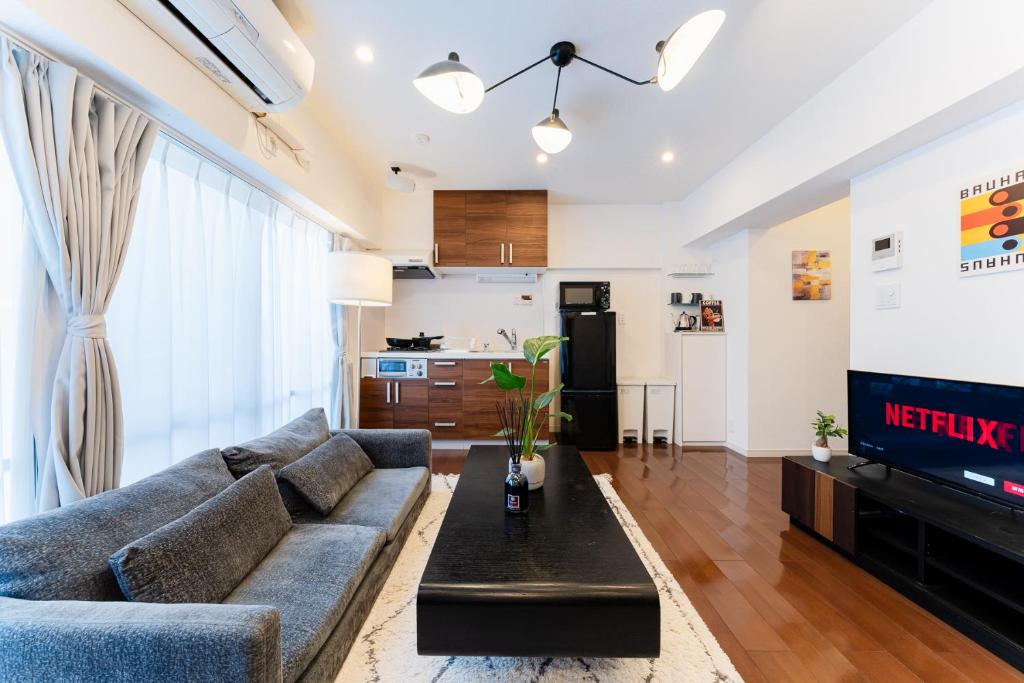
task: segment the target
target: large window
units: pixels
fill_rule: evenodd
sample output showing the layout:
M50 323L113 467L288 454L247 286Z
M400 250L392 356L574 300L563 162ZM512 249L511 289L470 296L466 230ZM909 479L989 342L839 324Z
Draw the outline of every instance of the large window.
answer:
M271 430L312 407L330 405L333 354L329 307L322 295L322 256L328 249L330 234L260 191L171 140L162 136L157 142L145 175L135 225L123 271L107 314L108 330L122 388L125 437L122 485L130 483L206 448L227 446Z

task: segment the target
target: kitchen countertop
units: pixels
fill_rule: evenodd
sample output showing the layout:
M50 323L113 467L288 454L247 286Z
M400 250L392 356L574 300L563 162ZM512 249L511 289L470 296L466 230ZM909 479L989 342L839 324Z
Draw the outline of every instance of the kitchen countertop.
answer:
M361 358L422 358L442 360L447 359L514 360L523 359L523 350L511 351L476 351L454 350L433 351L427 352L409 351L396 352L362 352Z

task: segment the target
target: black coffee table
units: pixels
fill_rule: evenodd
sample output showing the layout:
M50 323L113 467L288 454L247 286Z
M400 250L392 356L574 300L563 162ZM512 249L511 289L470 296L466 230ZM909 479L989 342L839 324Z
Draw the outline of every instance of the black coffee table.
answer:
M545 453L546 471L544 488L530 494L528 514L506 515L503 505L503 482L507 467L507 450L498 446L472 446L420 583L417 599L417 648L421 655L655 657L660 653L660 607L657 589L576 448L557 446Z

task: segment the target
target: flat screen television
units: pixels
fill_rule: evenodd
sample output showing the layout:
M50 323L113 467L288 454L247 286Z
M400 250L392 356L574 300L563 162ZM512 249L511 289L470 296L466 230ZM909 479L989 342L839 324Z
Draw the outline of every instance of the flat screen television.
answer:
M1024 507L1024 387L1010 386L848 370L849 451L853 454L1018 507Z

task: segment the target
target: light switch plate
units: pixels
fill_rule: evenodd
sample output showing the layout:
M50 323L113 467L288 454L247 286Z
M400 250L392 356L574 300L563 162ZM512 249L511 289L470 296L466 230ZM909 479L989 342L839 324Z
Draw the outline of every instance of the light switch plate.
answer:
M617 316L618 325L622 326L626 325L626 318L625 314L620 312Z
M534 303L534 298L532 294L522 294L515 297L514 305L525 306L532 306Z
M875 305L876 309L892 309L899 308L901 304L901 285L897 283L878 284L875 289Z

